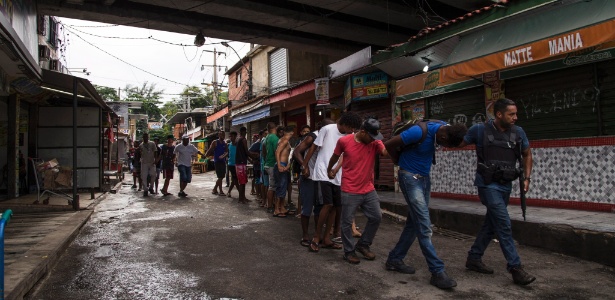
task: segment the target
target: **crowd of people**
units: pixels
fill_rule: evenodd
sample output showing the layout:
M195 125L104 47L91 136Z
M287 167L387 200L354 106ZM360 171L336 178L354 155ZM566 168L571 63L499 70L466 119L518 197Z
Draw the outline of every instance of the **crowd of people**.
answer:
M230 140L225 140L225 133L221 130L204 155L189 143L186 135L180 145L174 146L171 135L162 149L151 142L145 133L142 145L134 144L139 148L141 177L145 185L144 196L158 191L157 169L164 171L165 183L161 191L168 196L168 180L173 177L173 160L177 161L180 178L180 196L186 196L184 189L191 179L190 162L194 155L213 156L217 181L212 191L214 195L229 196L234 186L239 191L238 203L250 203L245 190L248 179L247 165L251 161L253 168L252 192L259 204L275 217L282 218L296 214L301 220L302 237L299 243L313 253L325 249L343 249L343 259L352 264L360 263L359 253L365 260L373 260L377 257L371 250L382 216L379 197L374 187L374 165L379 156L388 156L399 166L398 181L408 207L407 220L398 242L391 248L385 263L385 269L406 274L415 274L415 268L403 262L413 242L417 240L431 276L430 283L438 288L449 289L458 285L446 272L444 262L438 257L431 238L433 233L428 209L431 186L431 169L438 147L464 147L471 144L476 144L477 166L475 184L480 199L487 209L484 223L468 253L465 268L488 275L495 272L481 260L486 248L496 233L514 283L525 286L536 279L524 270L512 238L511 224L507 209L513 180L521 176L523 189L528 191L532 166L532 157L527 137L521 127L515 125L517 111L515 103L508 99L499 99L494 105L495 119L468 128L463 124L450 124L436 120L424 120L415 124L409 124L384 143L379 121L372 117L363 118L353 111L344 112L336 123L328 119L321 121L313 132L308 125L301 128L299 141L293 142L294 128L268 123L267 128L252 137L252 144L248 146L245 127L240 127L239 134L230 131ZM368 220L362 233L358 231L354 221L355 214L359 207ZM299 202L296 208L291 200L293 173L298 174ZM226 194L222 188L223 180L229 173L230 185ZM313 221L313 234L309 234L311 218Z

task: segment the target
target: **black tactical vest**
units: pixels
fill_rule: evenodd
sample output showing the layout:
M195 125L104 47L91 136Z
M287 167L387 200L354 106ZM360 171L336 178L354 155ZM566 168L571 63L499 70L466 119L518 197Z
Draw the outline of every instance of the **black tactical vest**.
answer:
M498 131L492 122L486 122L484 125L482 152L477 147L477 152L478 162L488 166L493 165L501 167L505 167L514 168L521 155L520 152L520 145L521 141L518 132L517 126L513 125L507 131L503 132Z

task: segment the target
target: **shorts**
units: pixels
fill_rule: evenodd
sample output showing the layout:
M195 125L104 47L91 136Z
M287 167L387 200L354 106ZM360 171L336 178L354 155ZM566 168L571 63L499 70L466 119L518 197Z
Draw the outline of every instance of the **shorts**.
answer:
M272 167L266 167L265 170L266 174L268 178L268 184L269 190L274 191L276 190L277 185L276 178L274 173L274 169L278 167L276 166Z
M157 181L160 177L161 172L162 174L162 168L158 168L157 166L156 171L156 179Z
M318 216L322 205L319 200L318 194L316 193L317 189L317 182L310 179L304 177L300 174L299 181L299 186L300 198L302 205L301 215L309 217L313 212L315 216Z
M235 166L236 172L237 182L239 185L243 185L247 184L248 180L247 167L246 165L239 164Z
M133 164L132 172L134 176L139 176L141 172L141 165L140 163L138 164Z
M217 178L220 179L225 178L226 174L226 163L222 160L214 163L215 167L215 170Z
M276 180L276 197L281 198L285 198L287 193L288 186L290 179L290 171L283 172L279 172L277 166L274 170L274 172Z
M262 184L262 181L260 168L254 168L253 173L254 184Z
M190 166L179 165L177 166L180 177L180 182L184 182L189 183L191 182L192 175L191 168Z
M328 181L317 181L318 185L318 190L320 195L322 199L321 200L323 205L332 205L336 207L340 207L342 205L341 200L341 187L334 184Z
M233 182L237 182L237 177L236 166L232 165L234 166L229 165L228 168L229 173L231 178Z
M174 169L163 169L163 174L165 179L173 179Z

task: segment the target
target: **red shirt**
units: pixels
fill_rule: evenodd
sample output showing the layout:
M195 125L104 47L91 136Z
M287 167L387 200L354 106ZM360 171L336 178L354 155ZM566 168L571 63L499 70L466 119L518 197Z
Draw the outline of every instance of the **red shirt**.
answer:
M376 140L369 144L365 144L354 140L354 134L350 134L339 139L334 150L335 155L343 155L341 189L343 192L355 194L366 194L374 190L374 165L377 154L382 154L385 148L381 140Z

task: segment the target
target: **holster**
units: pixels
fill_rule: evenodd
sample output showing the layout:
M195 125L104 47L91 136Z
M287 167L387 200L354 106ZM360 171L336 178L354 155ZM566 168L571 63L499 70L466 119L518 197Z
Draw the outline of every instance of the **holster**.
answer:
M487 185L491 184L494 180L494 178L496 171L496 167L495 165L487 166L488 165L482 163L478 163L477 170L478 173L483 179L484 184Z

